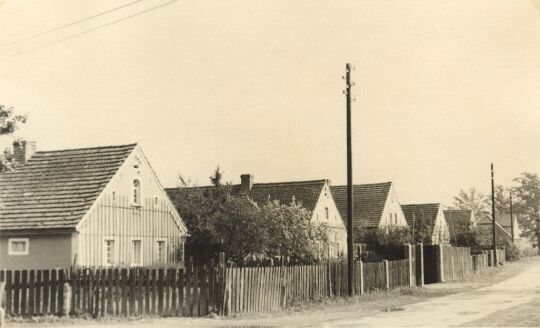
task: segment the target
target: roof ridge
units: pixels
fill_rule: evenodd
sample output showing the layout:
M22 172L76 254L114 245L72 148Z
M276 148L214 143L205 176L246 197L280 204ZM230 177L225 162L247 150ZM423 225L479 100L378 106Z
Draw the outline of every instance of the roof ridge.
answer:
M319 179L317 180L313 180L297 181L293 181L273 182L266 182L254 183L253 185L261 186L262 185L300 185L314 183L324 183L329 180L327 179Z
M137 146L137 143L133 143L129 144L116 145L98 146L89 147L77 148L69 148L53 150L40 150L35 152L36 154L39 153L49 153L53 152L56 153L72 151L85 150L109 149L116 148L124 148L133 147Z
M435 205L439 205L442 203L412 203L410 204L401 204L401 206L418 206Z
M359 184L353 184L353 186L368 186L381 185L392 184L392 181L386 181L384 182L373 183ZM331 187L347 187L347 185L335 185Z

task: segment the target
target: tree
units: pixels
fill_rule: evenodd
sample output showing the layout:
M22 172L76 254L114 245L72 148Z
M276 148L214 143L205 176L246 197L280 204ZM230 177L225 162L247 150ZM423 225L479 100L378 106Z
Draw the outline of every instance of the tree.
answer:
M15 115L13 107L6 107L0 104L0 135L7 135L11 134L18 128L19 124L24 124L28 118L24 115Z
M478 219L490 214L488 198L482 193L474 188L470 188L468 191L461 190L457 196L454 196L454 206L459 209L465 209L472 210L476 218Z
M413 222L409 227L411 236L410 241L412 243L424 243L428 244L432 243L433 227L431 222L425 216L422 210L417 216L416 213L413 213Z
M524 172L520 174L521 175L513 180L519 185L513 189L513 194L515 198L514 208L516 213L519 213L519 224L523 230L522 237L526 237L532 240L536 240L537 225L540 215L539 211L540 193L540 181L538 176L536 173Z
M505 187L501 185L497 185L496 187L495 185L495 200L496 214L509 213L510 205L510 201L509 194L510 188L505 188ZM491 199L489 199L488 203L490 207L491 205Z
M12 107L6 107L0 104L0 136L4 136L12 134L18 128L20 124L26 123L27 117L24 115L15 115ZM10 148L6 148L0 155L0 173L11 170L13 163L13 153Z
M285 256L297 259L304 259L315 258L319 256L325 256L320 252L328 246L328 226L325 224L311 223L312 213L294 201L287 205L278 203L280 201L268 201L261 209L261 216L267 224L269 236L267 254L270 256Z

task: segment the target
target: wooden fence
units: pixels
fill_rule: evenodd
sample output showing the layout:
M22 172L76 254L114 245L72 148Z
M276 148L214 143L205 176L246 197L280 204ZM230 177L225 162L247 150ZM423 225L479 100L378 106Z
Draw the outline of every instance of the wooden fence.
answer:
M331 263L300 266L274 267L227 268L225 278L225 314L253 312L269 312L296 304L303 303L322 297L343 296L347 295L348 286L347 275L347 264L342 262L329 262ZM411 286L409 260L398 260L368 263L356 262L354 269L355 281L354 292L359 295L366 292L391 288L407 287Z
M106 315L133 316L153 314L163 316L205 316L211 311L220 312L223 295L222 281L224 276L217 267L207 267L203 266L189 269L170 269L136 268L128 269L110 268L106 269L80 268L72 270L38 270L4 271L0 280L5 281L5 310L7 315L16 316L33 316L51 314L55 315L67 312L74 314L89 314L96 318ZM68 288L71 292L68 305L64 304L65 292ZM69 287L63 285L69 283Z

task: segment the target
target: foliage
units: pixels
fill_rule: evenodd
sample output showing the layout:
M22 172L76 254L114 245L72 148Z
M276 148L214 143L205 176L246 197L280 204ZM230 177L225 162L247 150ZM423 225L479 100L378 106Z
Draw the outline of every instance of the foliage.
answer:
M364 229L363 240L368 244L373 246L390 245L401 245L411 243L411 231L409 227L399 227L395 227L381 228Z
M12 134L16 130L20 124L24 124L28 118L24 115L15 115L12 107L6 107L0 104L0 136L4 135L4 136ZM0 155L0 173L2 172L11 171L13 164L13 154L11 148L6 148Z
M0 135L8 135L13 133L17 129L19 124L24 124L28 118L24 115L16 115L12 107L6 107L0 104Z
M411 236L410 241L412 243L432 243L433 227L431 221L427 219L422 210L417 217L416 213L413 216L413 223L409 227Z
M520 247L514 243L509 243L506 248L506 254L509 260L511 261L515 261L520 259L523 255L523 253Z
M489 214L489 205L488 198L482 193L474 188L470 188L468 191L461 190L457 196L454 196L454 206L459 209L465 209L472 210L474 214L477 219Z
M513 180L519 185L513 189L513 195L515 196L516 200L514 207L516 213L519 213L518 220L519 225L522 227L523 231L521 237L526 237L532 240L536 240L537 223L540 216L539 208L540 198L540 181L537 174L528 172L522 172L521 175Z
M268 201L261 209L261 216L267 224L268 229L267 234L271 237L268 242L267 255L272 256L285 256L297 259L304 259L315 258L320 255L320 246L324 246L328 244L328 226L324 224L311 223L311 213L293 200L289 205L281 204L277 201Z
M260 208L246 196L236 195L230 183L222 183L222 172L217 168L210 179L212 186L200 188L178 188L177 192L172 195L172 200L182 217L190 234L186 245L186 249L196 249L203 256L212 256L216 250L224 251L227 257L235 262L240 261L249 255L277 256L281 255L299 259L313 258L317 256L318 246L328 244L328 226L310 223L312 213L295 202L285 205L278 202L269 202ZM183 187L187 187L187 180L182 178L181 183Z

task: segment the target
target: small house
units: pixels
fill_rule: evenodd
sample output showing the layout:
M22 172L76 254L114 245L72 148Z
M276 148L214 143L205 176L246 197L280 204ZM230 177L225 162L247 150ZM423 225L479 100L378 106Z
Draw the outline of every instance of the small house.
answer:
M73 266L160 266L181 265L183 261L183 245L187 230L181 218L172 204L138 144L88 148L45 151L35 151L35 143L20 142L14 146L14 154L18 164L15 170L0 175L0 269L39 269L62 268Z
M384 182L386 183L363 184L353 185L353 227L355 231L354 236L354 243L362 243L362 238L358 231L362 231L362 229L373 229L382 228L387 230L391 228L402 227L407 227L407 223L396 192L393 182ZM331 191L342 218L346 221L347 215L347 186L332 186Z
M441 203L431 203L427 204L411 204L401 205L409 227L411 230L413 240L420 239L425 243L434 244L447 244L450 239L448 226L446 222ZM420 237L414 235L417 233L424 234Z

